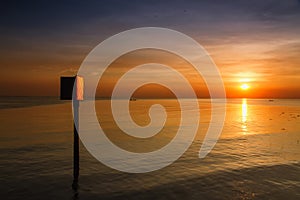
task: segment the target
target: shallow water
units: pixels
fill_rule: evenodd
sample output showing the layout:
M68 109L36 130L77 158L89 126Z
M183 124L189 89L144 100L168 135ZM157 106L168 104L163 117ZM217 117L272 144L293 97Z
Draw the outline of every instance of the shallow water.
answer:
M1 127L0 144L0 194L2 199L152 199L284 199L300 199L300 100L293 100L237 99L228 100L225 124L221 137L209 155L203 159L198 159L198 153L210 121L210 102L206 99L199 100L200 108L200 121L198 133L193 143L183 156L172 164L160 170L142 174L131 174L114 170L102 164L90 155L81 143L80 150L80 187L77 193L71 190L72 176L72 109L70 103L60 104L53 104L50 100L48 105L36 103L41 106L32 106L29 101L38 102L38 100L25 99L27 106L17 106L23 108L14 108L8 107L0 110ZM148 107L155 103L159 103L167 107L168 119L164 128L157 136L142 141L129 137L118 129L112 121L108 100L99 100L96 104L97 114L101 125L110 139L122 148L136 152L143 152L152 151L165 145L174 137L180 117L180 111L176 100L138 100L130 103L132 117L138 124L143 125L149 124ZM11 99L1 98L2 105L9 104Z

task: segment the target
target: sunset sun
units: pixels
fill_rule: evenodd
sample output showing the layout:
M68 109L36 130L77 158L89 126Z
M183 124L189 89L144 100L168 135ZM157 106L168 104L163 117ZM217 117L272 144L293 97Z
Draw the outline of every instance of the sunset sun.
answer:
M247 90L251 87L247 84L245 83L243 84L239 87L243 90Z

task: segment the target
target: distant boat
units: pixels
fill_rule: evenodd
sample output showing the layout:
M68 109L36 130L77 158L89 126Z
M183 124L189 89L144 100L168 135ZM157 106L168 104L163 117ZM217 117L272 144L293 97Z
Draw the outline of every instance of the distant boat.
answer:
M136 101L137 99L132 97L131 96L130 101Z
M274 100L273 99L269 99L269 102L273 102Z

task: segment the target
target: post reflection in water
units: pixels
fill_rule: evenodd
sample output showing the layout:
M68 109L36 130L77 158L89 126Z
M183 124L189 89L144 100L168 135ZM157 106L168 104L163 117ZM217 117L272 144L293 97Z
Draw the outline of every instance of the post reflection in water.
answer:
M241 109L242 115L242 130L245 132L247 132L247 122L248 110L247 99L244 98L242 101L242 105Z

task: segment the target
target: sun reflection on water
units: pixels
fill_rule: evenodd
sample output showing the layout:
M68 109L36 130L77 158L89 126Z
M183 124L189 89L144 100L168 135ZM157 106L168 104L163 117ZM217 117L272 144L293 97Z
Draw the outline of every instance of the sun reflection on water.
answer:
M247 130L247 122L248 110L247 99L244 98L242 101L242 105L241 109L242 113L242 129L245 133Z

